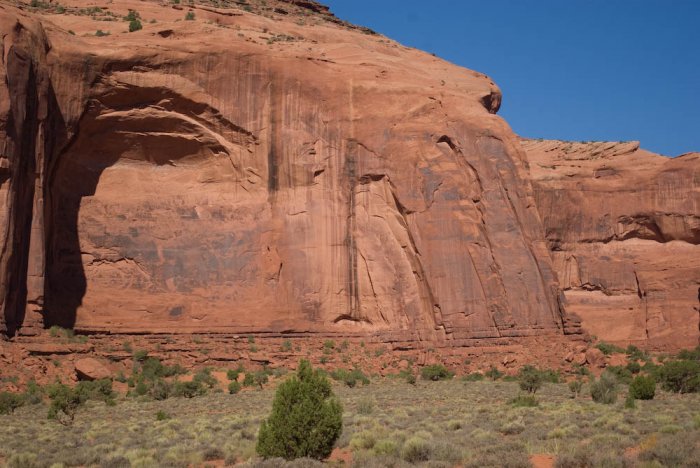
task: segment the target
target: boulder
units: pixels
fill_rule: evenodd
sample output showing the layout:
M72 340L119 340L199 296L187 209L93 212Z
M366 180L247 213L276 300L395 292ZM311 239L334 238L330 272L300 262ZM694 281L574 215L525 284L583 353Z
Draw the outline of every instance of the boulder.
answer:
M107 367L104 366L101 362L96 359L87 357L89 358L82 358L77 360L74 365L78 379L81 380L97 380L110 378L112 374Z

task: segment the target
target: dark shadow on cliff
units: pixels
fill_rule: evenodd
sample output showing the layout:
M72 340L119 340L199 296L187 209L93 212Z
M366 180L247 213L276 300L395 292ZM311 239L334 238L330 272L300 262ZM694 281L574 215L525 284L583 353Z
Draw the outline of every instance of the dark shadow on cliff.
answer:
M82 304L83 298L87 290L87 282L80 245L79 226L79 216L83 198L94 195L102 172L118 160L120 152L110 151L107 138L103 138L103 133L112 131L95 121L97 110L88 110L81 120L75 136L67 147L58 157L51 171L46 203L46 272L44 318L44 326L48 328L55 325L67 328L74 328L78 309Z

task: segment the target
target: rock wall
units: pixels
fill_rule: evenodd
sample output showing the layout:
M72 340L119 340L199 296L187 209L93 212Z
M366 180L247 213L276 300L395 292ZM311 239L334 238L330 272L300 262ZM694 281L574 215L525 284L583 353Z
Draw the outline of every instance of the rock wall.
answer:
M475 339L579 332L575 318L566 314L536 206L524 155L515 136L499 116L500 91L487 77L337 22L324 9L318 17L266 11L265 15L196 5L196 21L182 21L183 9L154 2L125 1L85 16L78 1L67 3L65 13L0 5L3 50L0 120L3 247L0 258L3 327L10 335L56 324L88 332L129 333L190 332L332 332L372 334L389 341L434 340L463 344ZM120 19L131 7L143 17L144 30L128 34L125 21L94 21L105 16ZM111 36L94 36L96 23Z
M598 338L610 341L674 348L697 346L700 335L700 153L690 153L674 158L663 157L640 149L638 142L595 142L585 143L539 140L521 140L529 161L536 198L560 284L566 296L569 310L581 317L583 327Z

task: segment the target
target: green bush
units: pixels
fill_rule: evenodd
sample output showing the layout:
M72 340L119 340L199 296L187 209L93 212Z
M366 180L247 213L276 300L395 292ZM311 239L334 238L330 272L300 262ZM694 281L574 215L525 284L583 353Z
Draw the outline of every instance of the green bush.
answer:
M243 382L243 386L251 387L256 386L260 387L262 390L263 385L267 383L269 379L268 374L265 370L260 370L253 372L246 372L245 377Z
M27 404L32 405L38 404L42 402L44 397L45 393L44 389L33 380L30 380L27 385L27 388L23 395L24 402Z
M484 374L487 378L494 381L499 379L505 375L494 366L492 365L488 371Z
M241 389L241 385L238 381L234 380L229 383L228 388L229 394L237 394Z
M535 407L539 404L537 400L534 395L528 394L530 395L518 395L515 399L510 400L510 404L517 407Z
M193 378L193 382L200 384L204 388L212 389L218 385L218 381L215 377L211 375L211 370L208 368L204 368L195 374Z
M631 361L648 361L650 356L646 352L641 350L637 347L633 345L629 345L626 350L627 355Z
M649 376L636 376L631 383L629 389L629 394L635 399L646 400L650 400L654 398L656 389L656 383L653 377Z
M127 14L124 18L125 21L134 21L139 19L140 15L137 11L129 9Z
M612 374L606 371L601 376L599 380L593 379L590 385L591 397L596 402L606 404L613 404L617 398L617 379L614 374Z
M9 392L0 392L0 414L11 414L18 408L24 405L24 399L22 395Z
M679 360L677 361L668 361L657 368L655 373L663 388L669 391L681 393L691 393L700 391L700 362L689 360Z
M605 371L614 375L619 383L630 384L632 380L633 376L631 371L625 367L621 366L608 366Z
M454 374L450 371L444 366L439 364L435 364L433 365L429 365L421 368L421 378L424 380L437 381L444 380L448 380L452 378Z
M185 20L188 21L194 21L195 17L195 13L192 11L188 11L186 15L185 16Z
M618 346L611 344L603 342L601 342L597 344L596 343L595 347L600 350L603 354L608 355L615 353L623 353L626 351L625 350Z
M137 19L135 20L130 21L129 26L129 32L134 32L142 29L142 24L140 20Z
M636 361L629 361L625 367L631 374L638 374L641 370L641 365Z
M292 350L292 346L291 341L287 339L288 340L284 340L281 346L281 351L284 352L289 352Z
M542 386L543 380L544 380L542 374L539 370L532 366L524 366L520 371L518 376L518 380L521 391L522 390L532 394L536 393L538 389Z
M67 426L72 425L76 414L80 406L84 404L85 400L85 393L75 391L66 385L57 382L49 386L47 390L48 395L51 401L47 417L56 421L63 425Z
M171 384L170 390L170 396L177 397L192 398L206 394L206 389L202 385L201 381L193 381L184 382L178 381Z
M244 372L245 372L245 368L242 365L238 365L237 369L229 369L227 372L227 379L231 381L236 380L237 380L240 374Z
M677 359L681 360L700 361L700 344L691 350L681 350L677 355Z
M133 357L134 361L139 362L143 362L147 359L148 355L148 351L144 350L137 350L133 352Z
M333 394L330 383L326 377L312 368L308 361L301 360L297 374L279 385L273 402L272 411L268 419L261 424L256 449L257 453L265 458L280 457L288 460L305 457L324 459L329 456L335 443L342 431L342 406Z
M575 398L577 398L581 392L583 387L583 381L579 379L571 381L570 381L568 385L569 389Z
M368 385L370 382L369 378L359 369L356 368L351 370L339 369L332 371L330 375L334 380L344 382L349 388L354 388L358 383L362 383L364 385Z
M419 437L411 437L405 442L401 451L401 458L410 463L416 463L430 460L430 458L432 451L432 447L429 441Z

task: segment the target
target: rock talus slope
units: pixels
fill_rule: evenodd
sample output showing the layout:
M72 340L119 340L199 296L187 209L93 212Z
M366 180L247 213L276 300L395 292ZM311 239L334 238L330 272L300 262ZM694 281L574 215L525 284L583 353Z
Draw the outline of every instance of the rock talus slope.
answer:
M569 310L580 316L584 328L600 338L612 341L639 343L673 348L698 345L700 313L700 168L700 153L690 153L674 158L668 158L640 149L637 142L595 142L585 143L539 140L521 140L529 160L535 194L560 285L566 296Z
M501 91L486 77L341 23L315 2L269 1L263 15L234 8L194 5L195 21L182 21L186 10L161 3L126 0L95 10L90 2L65 2L66 10L19 8L0 2L0 33L3 38L0 93L1 242L0 287L3 327L9 335L56 324L89 332L332 332L373 334L387 341L438 340L466 343L469 339L578 332L576 318L567 316L551 259L530 183L524 152L507 124L496 115ZM139 10L144 29L129 34L123 17L129 9ZM95 36L97 28L111 35Z

